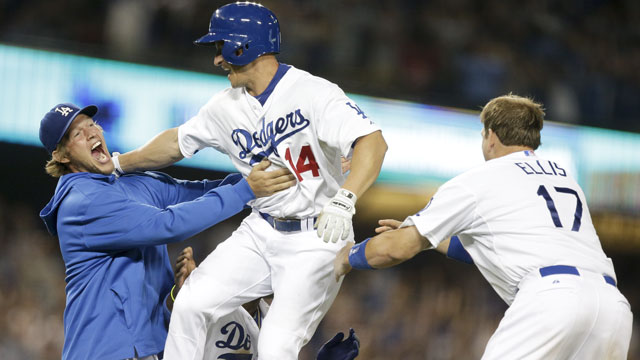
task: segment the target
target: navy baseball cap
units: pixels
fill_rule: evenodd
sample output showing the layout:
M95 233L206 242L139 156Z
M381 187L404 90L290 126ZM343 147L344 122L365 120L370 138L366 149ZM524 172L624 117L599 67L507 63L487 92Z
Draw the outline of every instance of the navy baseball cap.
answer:
M91 105L81 108L71 103L61 103L52 108L43 118L40 123L39 136L40 140L47 151L51 153L55 150L58 144L62 139L67 130L75 118L80 114L84 114L92 118L98 111L98 109L95 105Z

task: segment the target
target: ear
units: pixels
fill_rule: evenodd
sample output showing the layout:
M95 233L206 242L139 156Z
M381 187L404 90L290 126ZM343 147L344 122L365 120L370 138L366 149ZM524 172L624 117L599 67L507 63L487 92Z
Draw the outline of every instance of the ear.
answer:
M54 150L52 153L52 158L58 162L64 164L66 164L70 162L70 160L67 156L63 156L58 150Z
M497 145L504 146L502 143L502 142L498 136L493 130L489 129L489 135L491 138L491 142L495 144L493 145Z
M493 147L501 143L498 137L495 132L491 129L488 129L487 138L488 142L490 147Z

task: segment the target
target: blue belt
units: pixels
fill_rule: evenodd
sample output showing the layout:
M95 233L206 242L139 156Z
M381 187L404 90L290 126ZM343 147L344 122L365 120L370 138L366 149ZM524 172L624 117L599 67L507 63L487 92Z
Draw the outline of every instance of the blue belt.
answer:
M554 266L549 266L538 269L542 277L558 274L568 274L572 275L581 276L577 268L573 266L561 265L552 265ZM603 275L605 282L615 287L616 283L612 277L608 275Z
M302 231L302 227L301 222L304 221L306 222L309 219L300 220L302 219L292 219L276 218L268 214L263 213L259 212L260 216L269 223L270 226L279 231L287 232L291 232ZM313 220L315 221L315 217Z

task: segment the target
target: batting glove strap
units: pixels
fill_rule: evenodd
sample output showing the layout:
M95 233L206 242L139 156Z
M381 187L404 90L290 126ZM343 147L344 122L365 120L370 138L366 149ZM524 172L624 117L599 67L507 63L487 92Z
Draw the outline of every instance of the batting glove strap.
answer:
M324 207L317 221L317 235L327 242L331 241L335 243L340 238L343 240L347 239L351 229L352 218L355 213L355 203L357 199L355 194L348 190L341 188L337 193Z
M363 241L355 245L350 249L348 259L350 264L352 268L362 270L369 270L374 269L368 262L366 258L365 251L368 241L372 238L368 238Z
M343 188L341 188L330 202L330 204L336 207L341 208L346 211L354 215L355 213L355 204L357 200L357 196L352 192Z

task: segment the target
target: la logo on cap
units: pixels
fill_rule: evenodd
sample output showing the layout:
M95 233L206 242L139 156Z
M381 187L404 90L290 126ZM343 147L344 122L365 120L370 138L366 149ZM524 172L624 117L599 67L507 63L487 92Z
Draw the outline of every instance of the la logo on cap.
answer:
M74 110L68 107L58 107L54 110L57 112L60 112L62 115L66 117L67 115L73 111Z

